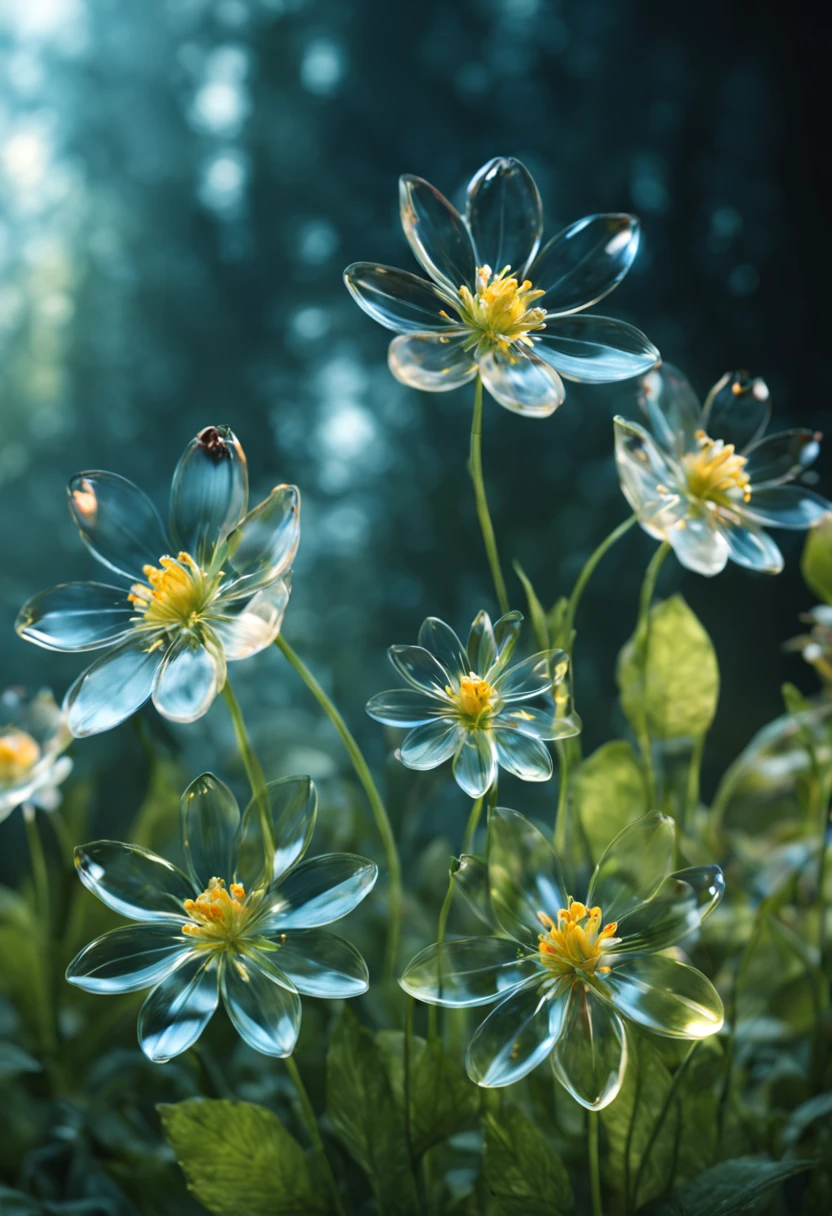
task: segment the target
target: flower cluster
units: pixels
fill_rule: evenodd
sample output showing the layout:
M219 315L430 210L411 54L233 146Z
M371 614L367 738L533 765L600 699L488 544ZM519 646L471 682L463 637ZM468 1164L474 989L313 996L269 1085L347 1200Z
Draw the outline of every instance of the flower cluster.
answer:
M50 691L42 690L34 697L28 696L24 691L12 688L5 691L0 698L0 813L0 823L18 806L28 802L47 810L53 810L60 802L59 788L72 769L72 760L63 754L72 738L63 715Z

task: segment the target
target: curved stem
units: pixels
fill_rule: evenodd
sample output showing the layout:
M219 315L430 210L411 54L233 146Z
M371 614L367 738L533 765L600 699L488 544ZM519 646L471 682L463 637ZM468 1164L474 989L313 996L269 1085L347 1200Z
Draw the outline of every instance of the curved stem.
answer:
M648 804L652 809L656 798L656 784L652 758L651 742L648 727L645 701L648 670L650 624L651 616L650 610L659 572L670 549L669 543L665 541L656 550L647 568L641 588L638 619L635 634L635 653L641 676L640 718L638 733L647 782Z
M562 640L564 647L571 656L573 644L574 619L583 593L598 564L607 552L636 522L637 516L633 513L629 518L616 527L597 547L584 564L575 582L567 604L562 630Z
M315 1114L298 1069L291 1055L285 1058L285 1063L297 1095L306 1127L310 1137L320 1156L325 1173L327 1184L331 1192L336 1211L341 1216L345 1216L345 1210L342 1203L335 1178L326 1154L325 1147L318 1126Z
M476 379L468 464L468 470L473 486L477 513L494 584L495 590L501 613L506 614L511 608L501 568L495 535L489 511L483 477L481 447L482 431L483 388L481 378L478 373Z
M657 1139L664 1125L672 1103L681 1082L692 1060L697 1049L701 1046L702 1040L693 1040L683 1060L672 1079L659 1114L655 1121L645 1149L642 1153L634 1184L632 1195L632 1204L634 1210L638 1208L638 1196L643 1174Z
M467 823L463 840L462 849L462 854L470 854L475 834L477 829L486 797L482 796L474 801Z
M592 1216L603 1216L599 1145L599 1131L600 1115L595 1111L589 1111L588 1116L588 1138Z
M262 767L251 743L240 705L227 678L223 690L223 697L233 724L238 747L247 776L253 797L257 802L267 850L273 850L273 841L270 808L265 779Z
M388 870L390 910L385 960L385 975L391 979L394 974L397 960L401 909L401 866L394 835L386 810L366 761L358 745L337 708L310 671L280 634L275 643L297 673L332 722L348 753L357 777L365 792L382 844Z

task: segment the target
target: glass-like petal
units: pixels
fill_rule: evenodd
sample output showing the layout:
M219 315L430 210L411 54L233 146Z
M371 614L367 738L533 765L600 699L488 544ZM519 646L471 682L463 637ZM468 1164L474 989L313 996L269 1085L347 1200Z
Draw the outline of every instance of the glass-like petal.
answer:
M192 945L181 930L181 924L158 922L149 924L133 924L112 930L92 942L76 955L67 968L66 980L87 992L109 994L138 991L155 985L165 978L191 951Z
M497 777L497 764L496 751L490 732L477 729L464 729L458 743L453 763L453 775L458 785L469 797L476 799L486 794Z
M753 488L749 503L744 505L741 512L744 519L750 521L752 525L776 527L795 530L804 530L811 527L832 510L832 504L818 494L799 485L781 485L763 489Z
M512 727L499 727L495 725L491 732L496 749L498 763L503 768L522 780L538 782L547 780L551 777L553 770L551 755L543 742Z
M442 332L459 320L449 308L458 299L447 291L443 294L430 282L406 271L372 263L361 262L350 265L344 272L344 282L354 299L366 313L383 326L400 333L423 332Z
M532 176L524 165L513 157L496 157L483 166L470 182L467 191L466 218L476 250L478 265L489 265L496 273L509 266L520 281L525 277L525 269L537 253L543 226L542 207L539 192Z
M531 949L536 951L542 927L537 914L541 911L555 918L559 909L566 907L567 897L559 862L549 841L523 816L511 810L497 807L492 813L490 823L489 881L493 910L504 932Z
M543 651L532 656L508 669L495 680L494 687L502 702L511 703L534 698L550 691L553 683L552 669L561 661L560 656L566 657L563 651Z
M422 646L402 645L393 645L388 650L388 656L393 666L410 686L438 698L445 705L451 704L445 689L453 683L450 672L437 658Z
M220 618L212 617L212 629L220 644L227 661L237 661L251 657L273 643L280 631L290 595L291 577L287 574L255 594L249 602L238 612L230 612Z
M316 820L318 797L314 782L307 776L289 776L268 784L262 796L252 798L243 815L236 879L249 890L264 882L273 883L294 866L304 854L312 838ZM268 820L268 840L264 832L263 823L264 801Z
M73 476L68 485L69 507L84 543L103 564L133 580L142 579L144 564L157 564L159 557L167 553L170 547L157 512L148 497L130 481L113 473L90 471Z
M565 390L559 375L549 364L532 353L526 354L518 351L503 355L500 351L487 353L479 361L479 368L484 386L495 400L506 408L523 415L541 418L549 417L564 400Z
M210 426L205 428L188 444L175 470L171 490L169 527L174 546L191 554L202 568L209 565L216 546L237 524L245 513L248 497L248 480L246 458L238 439L228 426Z
M218 981L216 959L213 952L193 952L149 994L139 1013L138 1034L140 1047L147 1057L154 1062L164 1063L188 1049L197 1041L218 1005Z
M109 730L127 719L149 699L157 672L164 654L164 648L153 649L155 638L153 634L133 631L127 639L108 651L84 672L68 690L64 703L68 725L74 736L81 737Z
M440 662L453 678L454 687L458 687L459 679L462 675L468 675L470 670L467 652L453 629L438 618L429 617L421 625L418 636L418 645L431 652Z
M473 1082L485 1087L500 1087L512 1084L528 1074L550 1054L561 1033L567 1002L563 995L553 995L536 979L514 990L500 1002L479 1027L471 1041L466 1056L466 1068Z
M623 1023L615 1010L584 985L575 983L569 996L568 1007L561 1036L552 1055L553 1069L557 1078L580 1104L589 1110L599 1110L610 1104L618 1094L623 1080L627 1057L626 1037Z
M508 992L536 976L542 980L546 976L533 954L521 954L515 941L497 937L474 937L431 945L416 955L407 967L400 981L401 986L416 999L432 1004L450 1007L470 1007L488 1004L505 996Z
M181 723L193 722L206 713L225 682L225 667L220 649L210 648L191 636L183 634L169 647L157 672L152 693L153 705L164 718Z
M606 383L619 381L642 375L655 365L660 356L655 346L636 328L619 320L593 315L577 314L569 316L547 319L545 332L535 334L535 354L553 367L564 378L587 383Z
M592 306L614 289L630 268L638 249L640 229L637 219L626 214L611 213L588 216L572 224L549 240L528 269L527 273L535 288L546 292L540 303L550 314L567 314Z
M183 901L192 897L197 893L187 875L170 862L139 845L103 840L76 847L74 856L76 868L83 884L104 903L120 915L138 921L156 921L162 918L174 918L179 924L184 918Z
M328 854L302 862L280 881L279 886L270 892L266 901L267 924L262 931L316 928L327 925L347 915L370 893L377 879L378 869L374 863L362 857L349 854Z
M48 649L60 651L82 651L95 649L119 641L129 630L136 609L128 602L126 590L92 582L76 582L53 587L31 598L19 612L15 625L17 633L27 640Z
M396 689L377 694L366 704L366 713L375 720L388 725L401 727L416 726L430 722L441 712L441 706L423 693L414 689Z
M434 768L451 758L463 742L464 728L460 726L452 719L443 719L421 725L409 732L402 744L399 754L402 764L412 769L422 771Z
M508 705L493 720L494 728L503 727L529 735L539 740L552 741L575 736L581 730L580 721L574 714L562 716L558 716L558 709L553 700L545 709L521 703Z
M696 432L702 428L702 407L696 394L686 377L676 367L663 363L645 376L640 387L639 400L656 441L667 451L680 456L696 447Z
M671 869L674 851L675 825L671 818L658 812L651 812L624 828L611 842L602 855L594 871L587 896L587 906L601 906L603 922L617 921L653 896Z
M297 1041L301 1019L301 1000L291 981L274 966L262 952L252 953L246 956L235 956L224 960L221 979L223 1002L230 1019L240 1035L254 1050L269 1056L283 1058L291 1054Z
M499 925L491 907L487 866L483 858L468 854L462 854L459 859L458 866L452 873L453 883L469 908L479 920L493 931L499 931Z
M771 413L771 402L768 387L761 378L753 378L743 371L725 374L717 384L710 390L703 409L702 426L712 438L733 444L740 451L755 442L765 432Z
M800 428L774 434L761 439L747 451L745 468L755 492L796 478L814 463L820 451L820 433Z
M688 513L688 505L677 489L675 472L667 457L652 437L640 426L617 416L614 423L616 461L622 492L645 530L657 539L669 538L672 531Z
M399 187L400 215L404 233L418 261L434 280L454 294L462 284L473 287L476 269L476 256L470 235L460 215L442 194L422 178L406 175L400 178Z
M466 652L469 670L482 675L485 679L495 662L497 653L495 634L489 614L484 611L479 611L472 624L467 641Z
M698 970L663 955L651 954L628 959L604 977L604 984L611 992L613 1002L620 1013L655 1033L670 1037L689 1038L704 1038L720 1030L724 1019L722 1002L712 983Z
M730 554L728 534L729 528L721 528L709 518L692 515L687 515L681 523L668 531L667 538L681 564L690 570L708 577L716 575L724 569Z
M369 989L369 975L366 963L357 948L341 937L324 930L315 929L290 933L281 944L278 952L271 956L275 964L292 982L300 994L328 999L346 999L360 995Z
M388 350L388 364L392 373L401 383L420 390L435 392L453 390L473 380L477 373L477 366L470 351L465 346L469 339L468 333L447 336L421 332L412 334L401 335L392 341Z
M281 485L274 488L266 498L251 510L228 537L228 551L237 577L231 585L223 590L223 596L240 596L273 583L290 568L299 544L301 501L297 486Z
M781 572L784 566L783 556L776 542L765 532L756 528L726 524L720 528L720 538L724 545L728 557L741 566L764 573L775 574Z
M230 882L235 860L234 855L241 818L237 801L230 789L212 773L206 772L194 780L183 793L180 806L181 833L187 869L198 891L206 889L213 876Z
M668 875L651 898L620 919L616 933L621 943L614 948L615 956L660 951L674 945L696 930L721 900L725 887L725 881L721 868L715 864L685 869Z

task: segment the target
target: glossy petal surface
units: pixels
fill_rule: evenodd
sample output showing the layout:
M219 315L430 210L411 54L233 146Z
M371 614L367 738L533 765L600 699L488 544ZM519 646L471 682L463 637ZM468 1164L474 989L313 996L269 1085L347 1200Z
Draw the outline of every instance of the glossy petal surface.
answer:
M667 876L650 899L619 919L616 935L621 941L615 949L616 956L635 953L660 951L674 945L699 928L702 922L718 904L724 892L725 880L719 865L690 867Z
M133 924L115 929L91 942L74 958L67 968L66 980L85 991L102 994L110 994L137 991L153 986L165 978L192 949L179 924L158 922L150 924Z
M408 684L420 691L438 697L443 704L449 704L446 687L453 684L451 674L428 650L421 646L396 645L388 648L388 656L393 666Z
M44 648L61 651L82 651L95 649L119 640L130 628L135 609L128 601L126 590L96 583L78 582L57 586L32 597L19 612L15 627L20 636Z
M820 451L819 433L803 429L793 429L763 438L749 449L746 455L745 471L748 475L755 491L796 478L814 463Z
M771 413L771 398L767 387L761 379L751 379L743 371L724 375L709 393L704 407L702 425L709 435L726 443L732 443L740 451L755 442L766 430Z
M258 953L235 961L225 960L222 971L221 986L224 1005L233 1024L240 1035L254 1050L266 1055L281 1058L290 1055L296 1043L301 1021L301 1001L291 982L262 954Z
M208 566L216 546L237 524L246 510L248 495L248 480L246 459L242 448L230 427L205 427L187 446L176 468L172 483L170 507L170 531L175 548L190 553L203 568Z
M212 629L222 647L226 661L236 661L251 657L273 643L281 629L290 594L290 577L285 575L255 594L240 612L212 620Z
M832 509L828 501L812 491L797 485L784 485L763 489L753 489L750 502L742 507L742 514L745 519L758 526L769 526L797 530L805 530L814 525Z
M209 649L186 634L177 639L168 649L156 675L152 695L154 706L161 715L173 721L184 723L193 722L206 713L225 680L225 667Z
M535 354L549 364L564 378L587 383L606 383L624 380L646 373L659 360L659 352L639 330L619 320L593 315L577 314L548 321L546 330L535 336Z
M126 720L150 698L157 671L164 655L164 648L151 649L154 640L153 635L133 632L127 639L108 651L81 675L70 688L64 702L69 728L77 738L106 731Z
M504 671L496 680L494 686L502 701L511 703L534 698L550 691L553 683L552 668L558 663L560 654L566 657L564 652L543 651L534 655Z
M403 988L418 1000L449 1007L472 1007L491 1003L506 995L508 991L535 977L544 978L540 965L530 953L519 956L517 943L509 939L494 937L477 937L450 941L428 947L415 956L406 969L400 981Z
M268 497L251 510L228 538L228 548L235 571L240 577L233 585L231 593L236 595L245 594L271 583L288 571L296 553L300 538L300 494L296 486L281 485L274 488Z
M489 732L474 729L462 731L453 763L453 773L458 785L470 797L475 799L485 794L494 782L497 774L497 763L495 747Z
M672 868L675 834L675 825L671 818L658 812L651 812L628 826L616 836L601 856L592 878L586 902L588 906L601 906L604 923L618 920L653 896Z
M236 799L229 788L212 773L204 773L191 783L182 795L180 810L182 839L188 871L197 890L204 890L212 877L222 878L227 884L232 875L237 834L241 817Z
M479 1027L470 1043L466 1057L466 1068L472 1080L483 1087L502 1087L513 1083L525 1076L550 1055L562 1029L567 1000L562 997L550 997L536 978L510 993L489 1015Z
M521 703L509 705L500 712L494 720L495 728L503 726L544 741L551 741L571 737L580 732L580 726L576 723L574 715L558 716L558 710L553 700L551 706L540 708Z
M418 636L418 645L433 653L453 679L457 687L460 675L467 675L470 670L467 652L453 629L438 618L429 617L421 625Z
M553 768L551 755L543 742L516 729L494 726L491 732L496 750L499 765L522 780L539 782L548 780L552 776Z
M623 1080L627 1055L624 1025L615 1010L582 984L576 984L571 991L562 1033L552 1057L553 1066L556 1077L580 1104L589 1110L598 1110L608 1105L617 1096Z
M184 918L183 901L195 895L194 885L184 873L167 860L138 845L102 840L75 848L75 863L80 879L88 889L118 914L137 921L153 921L163 917L174 917L179 923Z
M572 224L549 240L528 269L528 275L535 288L546 292L539 302L550 314L566 314L591 306L612 291L628 271L637 253L640 231L638 221L630 215L612 213L586 217Z
M516 611L509 612L499 619L493 627L488 612L481 611L473 621L466 645L470 669L492 680L509 661L518 640L523 620L522 614Z
M416 726L432 721L441 710L441 706L421 692L414 689L397 689L377 694L367 703L366 712L375 720L385 724L399 727Z
M557 371L535 354L520 353L505 355L499 352L490 352L480 359L479 368L485 388L504 407L520 414L541 418L549 417L564 400L565 390Z
M440 332L449 328L451 320L438 314L443 310L453 319L454 315L447 298L448 292L443 296L432 283L405 271L377 264L363 262L353 264L344 271L344 281L352 296L365 312L384 327L402 333L433 331Z
M473 914L493 932L499 931L499 926L491 907L487 866L483 858L468 854L462 854L459 860L458 868L453 872L454 885Z
M454 720L441 719L417 727L410 732L403 742L400 751L400 759L405 766L417 770L431 770L451 758L463 742L464 728L457 725Z
M690 1038L704 1038L718 1031L723 1023L723 1006L715 988L703 974L695 969L663 955L651 954L630 959L613 969L604 981L619 1012L649 1030L669 1037Z
M477 372L477 366L465 344L468 340L468 333L446 337L430 333L416 333L398 336L392 341L388 350L388 364L393 375L404 384L417 389L432 392L453 390L473 380Z
M431 277L455 294L461 285L473 286L476 267L476 257L469 233L460 215L442 194L422 178L407 175L400 178L399 189L400 213L404 233L417 259Z
M211 955L206 959L204 953L195 953L188 957L149 994L140 1011L138 1022L139 1043L143 1052L152 1061L162 1063L182 1053L196 1042L216 1009L218 1001L218 985L216 959Z
M364 858L349 854L327 854L301 863L285 877L267 899L267 926L263 931L316 928L332 923L351 912L372 890L378 874L377 866Z
M534 180L526 167L513 157L496 157L482 167L470 182L467 192L466 218L476 248L478 265L489 265L496 273L509 265L518 279L523 280L525 268L537 253L543 226L541 199Z
M157 512L148 497L131 482L115 474L92 471L76 475L70 481L68 487L69 508L84 542L91 551L103 564L133 580L143 579L143 566L148 563L156 564L160 556L168 552L170 547Z
M720 536L731 560L744 567L764 573L776 574L783 570L784 564L783 556L775 541L765 532L756 528L727 525L720 528Z
M695 572L710 577L720 573L727 563L730 553L729 533L737 529L722 529L709 519L689 515L685 520L683 527L674 527L668 532L667 537L680 563Z
M622 492L645 530L657 539L671 538L673 531L688 512L688 505L676 489L676 474L667 457L652 437L640 426L616 416L614 423L616 461Z
M369 976L366 964L358 950L349 942L339 936L323 930L308 930L289 934L277 953L270 957L283 973L289 977L300 994L329 999L347 999L367 992L369 985Z
M555 918L559 909L566 906L566 892L558 860L548 840L522 815L504 808L496 808L491 817L491 851L489 861L489 880L493 910L503 930L532 950L537 950L541 925L537 915L540 910Z
M293 867L303 856L312 838L316 821L318 798L314 782L308 776L289 776L267 784L264 794L271 838L266 841L263 830L261 800L255 797L249 803L243 816L241 839L237 869L237 880L243 883L248 891L263 882L274 882Z
M672 365L665 363L649 372L642 382L639 395L642 408L648 418L652 433L658 443L667 451L680 455L695 448L697 431L702 428L702 407L696 393L683 373Z

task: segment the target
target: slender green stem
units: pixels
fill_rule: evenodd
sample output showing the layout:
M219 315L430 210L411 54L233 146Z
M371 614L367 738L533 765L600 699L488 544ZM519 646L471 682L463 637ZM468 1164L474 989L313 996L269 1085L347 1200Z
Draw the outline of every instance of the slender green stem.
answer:
M658 1117L655 1121L649 1138L640 1160L634 1183L632 1195L632 1208L637 1211L638 1203L638 1196L644 1172L657 1139L663 1127L680 1084L697 1050L701 1046L702 1040L693 1040L685 1056L673 1077Z
M362 753L339 711L316 679L283 637L279 634L276 644L332 722L348 753L357 777L365 792L381 841L387 865L389 886L389 915L385 962L385 974L389 979L394 975L397 961L401 911L401 891L402 887L401 866L394 835L385 807Z
M686 797L680 825L683 831L686 831L699 803L701 771L705 742L705 736L701 735L696 741L693 748L689 765L686 792Z
M478 373L476 380L468 465L468 470L473 486L477 513L494 584L495 590L501 613L505 614L510 610L510 604L501 568L495 535L489 511L483 477L481 444L482 436L483 387L481 378Z
M437 931L437 965L438 979L440 990L442 982L442 952L441 948L444 941L448 919L453 901L455 887L452 873L449 878L447 891L440 910ZM428 1039L435 1039L438 1034L438 1006L431 1004L428 1009Z
M57 808L48 813L48 819L55 835L62 858L72 867L75 847L66 822Z
M825 908L824 889L828 848L827 843L828 826L830 814L828 800L822 792L821 803L820 852L817 877L818 891L817 895L819 920L818 931L818 941L819 963L822 972L824 969L824 965L826 945L825 936Z
M462 847L462 854L470 854L472 848L475 835L478 826L485 800L484 795L474 801L465 830Z
M599 1131L600 1117L597 1111L589 1111L588 1116L588 1139L592 1216L603 1216L599 1144Z
M336 1211L341 1216L345 1216L345 1211L319 1129L316 1116L307 1092L293 1057L291 1055L285 1058L286 1067L295 1089L308 1133L320 1156L325 1173L327 1184L331 1192Z
M35 807L27 803L22 809L30 857L38 913L47 941L51 935L51 905L48 872L39 831L37 825Z
M266 789L266 782L262 767L251 743L240 706L229 681L227 679L223 691L223 696L232 721L239 750L251 789L253 798L257 801L267 851L273 851L273 836L269 801Z
M568 601L563 623L561 639L564 647L571 656L572 652L574 624L577 609L585 589L598 564L610 548L629 531L638 518L633 514L613 530L598 546L584 564L576 580Z
M567 745L563 741L559 741L556 745L559 768L559 781L558 798L553 837L554 848L563 861L567 852L568 842L567 824L568 802L569 758Z
M648 727L645 701L648 671L650 623L651 617L650 611L659 571L670 549L669 542L663 542L656 550L647 568L641 589L638 618L635 635L635 649L641 677L640 720L638 733L647 782L648 804L652 809L656 799L656 785L650 737Z
M736 1044L738 1001L741 983L760 934L767 911L767 905L764 900L757 910L750 935L739 961L733 983L725 1021L728 1028L728 1037L724 1060L725 1073L717 1110L718 1142L723 1137L724 1125L733 1077L733 1067Z

